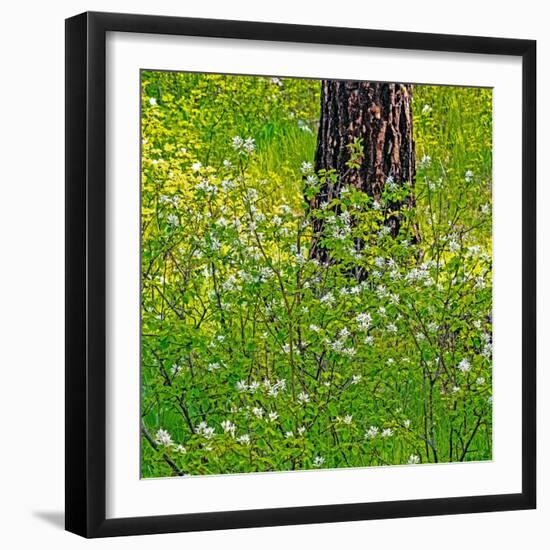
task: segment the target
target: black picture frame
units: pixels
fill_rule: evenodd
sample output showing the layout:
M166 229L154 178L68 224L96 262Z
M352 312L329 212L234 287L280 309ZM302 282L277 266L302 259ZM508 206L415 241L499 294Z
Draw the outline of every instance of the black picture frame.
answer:
M536 194L536 41L528 40L446 35L219 20L88 12L66 19L66 427L66 530L85 537L99 537L298 524L528 509L536 506ZM410 50L490 54L520 57L522 61L522 447L522 492L511 494L316 506L106 519L106 239L106 114L105 105L106 75L106 35L108 31L162 34L404 49Z

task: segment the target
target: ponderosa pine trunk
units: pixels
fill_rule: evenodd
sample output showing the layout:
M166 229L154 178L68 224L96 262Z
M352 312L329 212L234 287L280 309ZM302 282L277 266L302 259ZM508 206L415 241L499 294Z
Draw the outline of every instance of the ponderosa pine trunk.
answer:
M386 183L393 181L398 185L409 184L411 192L402 203L387 205L385 222L392 236L397 236L401 227L403 217L399 213L400 209L414 207L415 151L413 135L412 104L412 86L398 83L383 83L356 81L323 80L321 86L321 110L314 170L336 170L337 182L321 185L319 193L314 196L309 206L317 209L320 204L338 196L343 186L353 186L379 201ZM329 255L319 244L319 236L323 229L321 220L314 220L314 239L310 255L325 262ZM363 155L359 158L359 166L350 168L347 164L351 156L350 145L361 139ZM412 240L418 241L419 237L417 227L411 227Z

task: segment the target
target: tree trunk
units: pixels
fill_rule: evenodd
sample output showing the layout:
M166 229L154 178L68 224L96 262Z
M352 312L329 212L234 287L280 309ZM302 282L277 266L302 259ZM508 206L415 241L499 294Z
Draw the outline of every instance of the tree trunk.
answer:
M386 205L386 212L397 211L414 206L415 151L413 136L412 107L412 86L395 83L377 83L354 81L322 80L321 111L314 170L336 170L337 183L325 183L309 203L312 208L318 208L320 204L338 196L343 186L352 186L366 193L378 201L387 183L393 181L398 185L409 184L411 192L402 203ZM327 260L327 254L318 243L318 237L322 231L322 220L316 220L313 225L316 236L310 254L320 260ZM387 213L385 222L394 237L398 235L402 222L402 217L399 213L391 215ZM351 156L350 145L361 139L363 153L358 162L358 167L347 166ZM412 226L412 240L418 241L418 229Z

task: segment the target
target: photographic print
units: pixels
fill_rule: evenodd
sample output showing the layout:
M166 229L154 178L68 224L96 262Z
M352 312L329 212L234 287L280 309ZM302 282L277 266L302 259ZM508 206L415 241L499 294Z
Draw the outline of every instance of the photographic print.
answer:
M492 460L492 89L388 82L354 81L141 70L141 474L143 478L408 465Z

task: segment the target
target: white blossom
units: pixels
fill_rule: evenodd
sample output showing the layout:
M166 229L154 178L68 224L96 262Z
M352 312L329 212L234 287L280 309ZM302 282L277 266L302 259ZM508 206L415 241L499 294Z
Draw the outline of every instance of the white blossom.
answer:
M157 444L166 447L170 447L174 445L174 443L170 434L167 430L161 429L159 429L156 434L155 441Z
M371 439L375 438L378 434L379 432L379 428L375 426L370 426L365 433L365 438L367 439Z
M315 456L314 458L313 465L316 467L320 467L324 464L325 460L323 457L319 456Z
M222 428L224 431L224 433L228 433L232 436L234 437L236 428L235 424L228 420L224 420L221 424Z
M298 401L303 404L307 403L311 400L310 399L309 395L305 392L300 392L298 396Z
M469 371L471 367L471 365L467 358L463 358L460 362L457 367L460 371L464 373Z

